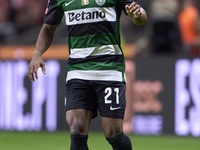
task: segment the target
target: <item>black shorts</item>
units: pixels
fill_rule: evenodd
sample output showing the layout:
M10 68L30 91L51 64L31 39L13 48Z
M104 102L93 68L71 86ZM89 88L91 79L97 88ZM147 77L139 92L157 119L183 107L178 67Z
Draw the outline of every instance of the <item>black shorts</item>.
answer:
M106 81L92 81L76 79L72 79L67 82L66 87L66 111L70 110L71 109L84 109L93 112L93 118L94 118L98 115L97 113L97 109L102 117L115 118L123 119L124 118L124 114L126 103L125 95L126 85L124 82Z

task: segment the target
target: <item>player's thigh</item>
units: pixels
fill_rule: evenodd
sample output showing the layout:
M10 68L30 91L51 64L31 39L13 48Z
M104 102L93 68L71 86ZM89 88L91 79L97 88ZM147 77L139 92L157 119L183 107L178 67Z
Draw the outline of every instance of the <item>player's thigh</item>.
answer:
M98 95L98 109L101 116L103 130L104 130L105 137L108 138L113 137L121 133L123 129L123 122L124 114L126 103L125 92L126 88L126 84L123 82L116 82L108 81L104 82L100 81L102 82L96 82L97 84L96 88Z
M92 89L89 82L88 81L76 79L77 80L71 80L67 82L66 87L66 106L65 104L66 112L66 120L70 128L71 133L74 134L86 134L88 131L89 126L91 118L96 116L97 114L97 108L96 101L92 100L95 99L96 99L95 93Z
M89 128L93 113L90 111L89 111L82 109L73 109L66 111L66 120L70 128L71 135L72 134L78 134L87 135L88 133Z
M110 138L115 136L119 134L123 131L123 121L122 119L110 118L105 117L101 117L102 125L103 130L106 138Z
M88 81L76 79L75 79L68 81L66 85L66 97L65 105L66 111L72 110L75 109L83 109L89 111L93 113L93 118L97 116L97 108L96 95L94 91L90 85L90 82Z

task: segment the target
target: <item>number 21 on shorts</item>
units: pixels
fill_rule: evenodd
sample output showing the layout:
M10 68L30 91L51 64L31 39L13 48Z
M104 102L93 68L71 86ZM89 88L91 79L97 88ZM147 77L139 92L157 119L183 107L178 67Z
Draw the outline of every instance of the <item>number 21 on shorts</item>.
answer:
M106 104L111 104L112 102L113 101L108 99L112 94L113 93L112 88L108 87L105 89L106 96L104 97L105 103ZM119 104L119 88L114 88L114 91L116 95L116 104Z

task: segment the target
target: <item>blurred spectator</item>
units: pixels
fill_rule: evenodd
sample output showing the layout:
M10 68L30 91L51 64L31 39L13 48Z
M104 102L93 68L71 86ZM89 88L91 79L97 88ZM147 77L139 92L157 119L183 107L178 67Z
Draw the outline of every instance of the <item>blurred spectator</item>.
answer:
M33 0L35 1L29 0L12 0L12 4L13 8L15 11L15 22L19 33L27 30L33 27L40 25L42 25L43 21L44 13L47 2L47 0Z
M123 124L123 131L126 133L131 133L132 131L132 126L131 121L134 115L134 110L132 109L133 97L133 85L135 82L135 75L136 67L134 62L130 60L127 60L125 61L126 65L126 69L125 70L126 74L126 78L127 82L126 85L126 106L124 119Z
M44 15L48 0L0 0L0 44L7 44L5 45L14 44L35 44L35 43L43 22ZM65 24L64 26L64 21L63 21L55 33L56 39L53 43L62 43L62 44L67 42L67 38L62 37L66 37L67 31ZM10 25L6 25L5 22L8 24Z
M182 45L181 40L179 28L177 20L177 16L179 8L179 5L177 0L152 0L151 3L150 8L149 19L151 24L149 27L151 32L150 35L151 52L153 52L153 54L172 54L176 53L180 50Z
M0 44L31 44L35 43L36 38L40 28L43 22L43 18L45 10L47 3L48 0L33 0L35 1L29 0L0 0Z
M15 33L16 33L16 28L12 20L11 21L12 8L11 10L10 0L0 0L0 44L5 44L5 37L9 35L11 35Z
M200 40L199 42L200 33L198 25L198 19L199 13L198 6L200 5L199 0L184 0L180 1L181 10L178 16L179 25L180 27L181 35L185 50L191 54L192 55L200 55Z

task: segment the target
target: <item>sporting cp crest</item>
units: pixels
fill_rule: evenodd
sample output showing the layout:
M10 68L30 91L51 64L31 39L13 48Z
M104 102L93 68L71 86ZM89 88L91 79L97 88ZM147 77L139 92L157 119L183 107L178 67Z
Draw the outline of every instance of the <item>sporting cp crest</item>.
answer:
M82 5L88 5L89 4L89 0L82 0Z
M107 1L105 0L95 0L98 5L101 6Z

